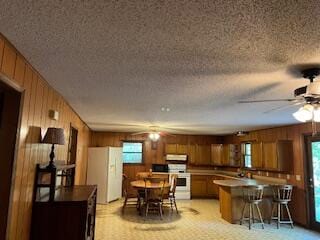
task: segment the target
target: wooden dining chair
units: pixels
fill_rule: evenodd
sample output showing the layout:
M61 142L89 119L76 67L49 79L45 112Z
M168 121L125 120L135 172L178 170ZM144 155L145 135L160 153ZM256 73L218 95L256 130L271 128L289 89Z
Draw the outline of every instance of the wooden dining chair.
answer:
M170 206L171 210L173 211L174 207L175 209L177 214L179 213L178 210L176 202L175 194L176 190L177 180L178 176L177 174L173 174L169 176L169 178L170 188L168 194L164 194L164 200L169 200L163 203Z
M161 221L163 217L163 202L164 188L166 181L166 179L162 178L158 178L152 177L150 178L146 178L144 179L145 183L145 217L147 217L149 211L152 210L158 211ZM154 189L147 188L148 183L149 184L159 184L159 187Z
M125 209L128 206L134 206L138 209L140 208L141 204L140 198L138 194L136 198L130 198L129 195L128 191L129 187L129 181L128 177L124 174L122 176L122 189L124 200L122 208L122 212L124 215Z
M146 178L152 177L152 173L148 172L138 172L136 175L136 179L139 180L144 180Z

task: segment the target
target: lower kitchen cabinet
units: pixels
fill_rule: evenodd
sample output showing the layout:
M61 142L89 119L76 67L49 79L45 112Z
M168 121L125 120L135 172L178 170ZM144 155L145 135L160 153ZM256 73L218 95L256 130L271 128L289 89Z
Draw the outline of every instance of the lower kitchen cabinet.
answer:
M207 176L198 176L192 175L191 178L191 194L192 198L205 197L207 197Z
M192 175L191 178L191 197L194 198L219 198L219 190L218 185L214 184L212 180L224 179L221 177L209 175Z
M219 187L218 185L213 183L214 180L223 179L220 177L212 176L208 176L207 179L207 193L209 197L212 197L218 199L219 197Z

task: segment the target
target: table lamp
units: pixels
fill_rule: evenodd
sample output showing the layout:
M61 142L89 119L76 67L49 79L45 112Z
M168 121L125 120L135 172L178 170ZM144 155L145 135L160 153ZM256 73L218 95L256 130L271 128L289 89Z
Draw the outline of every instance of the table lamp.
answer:
M55 156L54 151L54 146L55 144L60 145L64 145L65 143L64 133L64 129L60 128L54 128L52 127L48 128L46 133L41 143L52 144L51 151L49 157L50 157L50 161L47 167L48 168L55 168L54 160Z

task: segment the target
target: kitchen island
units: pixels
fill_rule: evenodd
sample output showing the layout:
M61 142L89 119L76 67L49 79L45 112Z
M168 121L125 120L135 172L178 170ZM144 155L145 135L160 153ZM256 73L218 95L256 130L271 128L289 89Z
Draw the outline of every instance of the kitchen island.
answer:
M259 205L262 215L263 219L269 219L271 215L272 205L271 201L273 196L271 187L277 185L281 184L285 184L285 182L275 181L260 180L254 179L243 178L241 179L215 180L212 182L219 186L219 192L220 210L222 218L227 221L231 223L238 223L241 218L243 206L244 206L243 195L242 187L246 186L263 185L265 186L264 193L264 200Z

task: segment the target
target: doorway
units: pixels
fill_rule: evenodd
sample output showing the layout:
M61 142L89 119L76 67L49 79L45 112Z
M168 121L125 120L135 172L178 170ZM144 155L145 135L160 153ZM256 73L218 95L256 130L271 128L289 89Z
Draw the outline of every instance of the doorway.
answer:
M76 164L77 154L77 146L78 134L78 130L71 125L70 126L70 130L68 156L68 164ZM75 175L75 168L72 168L67 170L68 172L68 176L69 176L66 181L67 181L65 185L70 186L74 185Z
M307 161L307 182L306 180L307 185L309 202L309 220L311 228L315 230L320 231L320 136L314 137L308 136L306 137Z
M18 128L20 109L21 93L12 88L1 81L0 82L0 157L0 216L0 239L6 239L6 233L8 212L10 201L11 186L14 161Z

